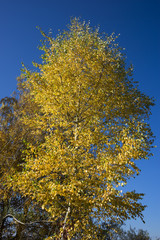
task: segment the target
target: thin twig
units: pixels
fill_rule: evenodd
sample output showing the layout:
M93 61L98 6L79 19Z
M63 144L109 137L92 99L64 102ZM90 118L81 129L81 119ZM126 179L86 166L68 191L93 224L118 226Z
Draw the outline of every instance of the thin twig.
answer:
M41 223L53 223L56 221L50 221L44 220L38 221L27 223L25 223L19 220L11 214L7 214L3 219L3 221L9 217L14 219L14 221L15 221L19 224L25 226L34 225L32 224Z

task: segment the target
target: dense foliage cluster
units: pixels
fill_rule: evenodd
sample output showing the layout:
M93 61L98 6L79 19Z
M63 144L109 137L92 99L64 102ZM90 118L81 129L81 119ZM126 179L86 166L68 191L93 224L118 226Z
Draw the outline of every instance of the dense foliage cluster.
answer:
M142 217L143 206L139 201L143 195L135 192L123 192L123 186L127 184L127 180L140 172L136 164L137 160L149 157L153 141L153 136L149 125L147 121L150 114L150 108L153 104L153 100L139 91L136 84L132 79L132 67L126 68L125 58L116 42L114 35L108 36L102 36L97 29L92 29L89 24L79 22L79 20L75 19L70 23L69 30L58 35L55 39L42 33L45 38L42 48L44 52L41 64L34 63L35 71L30 71L24 67L22 75L18 80L18 95L10 98L1 99L0 119L0 144L1 148L0 157L0 193L2 201L1 220L5 218L10 207L10 213L22 218L20 225L34 220L42 225L48 221L50 232L46 239L98 239L99 224L103 221L107 223L112 222L120 223L131 218ZM16 208L13 202L22 202Z

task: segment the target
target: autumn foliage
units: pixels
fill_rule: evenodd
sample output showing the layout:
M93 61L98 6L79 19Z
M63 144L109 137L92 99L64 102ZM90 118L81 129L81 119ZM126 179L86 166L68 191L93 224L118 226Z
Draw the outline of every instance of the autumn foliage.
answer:
M12 166L7 176L5 186L39 204L49 215L48 219L59 223L58 229L55 233L55 238L70 239L75 236L80 236L80 239L98 239L94 220L98 223L102 221L122 222L131 218L142 217L143 205L139 201L143 195L135 192L126 192L123 186L127 184L127 180L140 173L135 161L149 157L153 141L153 136L148 123L148 118L150 114L150 108L153 104L153 100L141 92L132 78L132 67L126 68L125 58L121 49L116 42L114 34L110 36L102 36L97 29L92 29L89 24L83 23L74 18L68 30L61 33L55 39L42 33L45 39L41 48L44 52L41 64L34 63L35 70L30 71L24 67L21 79L18 84L19 92L19 108L15 112L18 123L25 130L26 137L22 138L23 147L21 153L21 158L20 170ZM12 155L12 151L7 154Z

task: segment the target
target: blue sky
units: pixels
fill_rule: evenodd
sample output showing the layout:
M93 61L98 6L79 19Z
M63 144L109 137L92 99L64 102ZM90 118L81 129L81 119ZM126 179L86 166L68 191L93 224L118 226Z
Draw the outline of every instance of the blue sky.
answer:
M20 75L21 61L30 68L32 67L32 61L40 62L40 55L42 54L38 49L42 36L35 26L40 26L47 34L51 28L54 36L58 33L58 29L63 30L70 21L70 17L81 17L82 20L90 21L92 26L100 25L100 31L105 32L109 34L113 32L120 35L118 41L121 46L126 49L125 52L127 56L127 64L133 63L134 69L134 80L139 81L139 88L148 95L155 98L156 102L156 106L152 108L152 115L150 121L151 126L156 137L155 145L158 147L153 150L154 156L148 160L144 160L138 163L141 169L141 175L129 182L127 189L135 189L136 191L146 193L143 202L148 206L144 213L146 224L144 225L140 220L128 222L132 227L141 228L148 230L152 236L160 236L160 156L159 144L160 136L160 128L159 124L160 116L160 46L160 0L154 0L76 0L30 0L26 1L22 0L1 0L0 3L0 98L10 95L16 88L16 78Z

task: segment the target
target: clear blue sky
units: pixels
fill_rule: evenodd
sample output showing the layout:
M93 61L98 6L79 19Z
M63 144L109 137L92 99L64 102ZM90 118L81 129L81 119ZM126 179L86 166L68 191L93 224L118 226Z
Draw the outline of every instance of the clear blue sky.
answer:
M41 52L37 48L40 43L41 35L35 26L39 26L47 33L51 28L54 36L58 33L58 29L63 30L70 21L70 17L81 17L82 20L90 21L92 26L100 25L100 31L110 33L114 32L120 34L119 41L120 45L126 49L127 59L127 63L133 63L134 67L134 79L139 82L139 86L141 90L150 96L155 97L156 105L152 110L152 114L150 122L156 138L155 144L157 148L153 150L154 156L147 160L141 161L139 165L142 171L140 176L134 180L129 182L128 189L136 189L136 191L145 193L143 203L149 205L144 214L146 224L144 225L140 220L128 222L134 227L147 229L152 236L160 236L160 152L159 148L160 132L160 43L160 0L75 0L13 0L0 0L0 98L10 95L16 88L16 77L20 75L21 61L31 68L32 61L40 61Z

